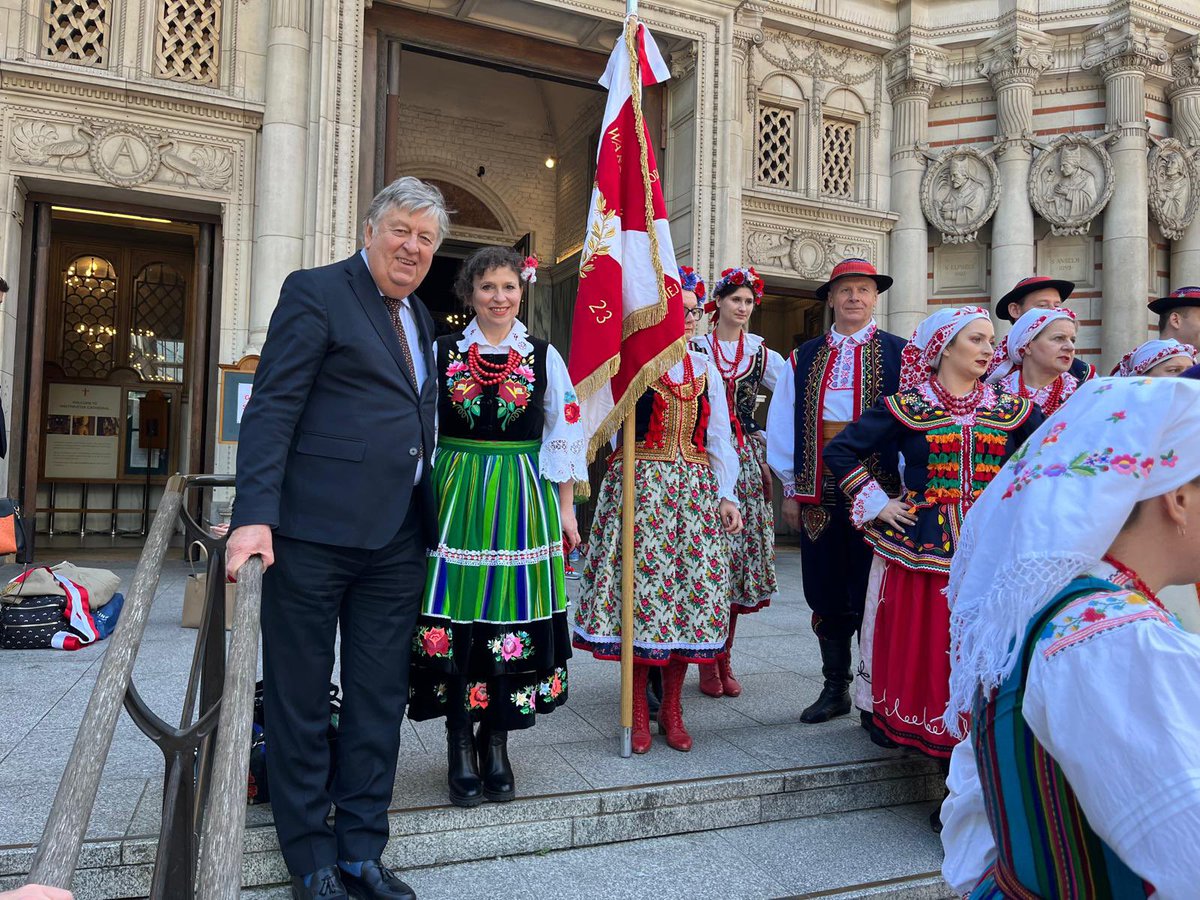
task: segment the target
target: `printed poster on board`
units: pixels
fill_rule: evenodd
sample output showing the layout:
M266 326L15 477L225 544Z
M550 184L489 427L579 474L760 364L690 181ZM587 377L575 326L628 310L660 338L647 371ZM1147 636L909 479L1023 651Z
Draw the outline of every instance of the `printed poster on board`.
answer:
M105 386L50 383L48 387L47 419L45 426L44 472L46 478L64 480L116 480L118 473L122 389L118 386Z

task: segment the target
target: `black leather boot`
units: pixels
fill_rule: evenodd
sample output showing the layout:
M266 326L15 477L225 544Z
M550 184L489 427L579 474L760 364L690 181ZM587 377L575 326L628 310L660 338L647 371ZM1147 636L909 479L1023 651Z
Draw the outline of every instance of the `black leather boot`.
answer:
M488 800L494 802L507 802L515 798L515 782L507 752L507 731L493 730L485 724L481 724L476 735L476 744L479 755L482 784L482 794Z
M469 720L461 723L453 723L447 722L448 786L449 797L452 804L462 807L471 807L478 806L484 798L471 727Z
M850 712L851 706L849 687L851 680L851 639L847 637L839 640L820 638L819 642L823 666L824 686L817 700L802 712L800 721L807 724L820 723Z
M875 722L872 715L864 711L860 711L860 723L863 729L867 731L872 742L878 746L887 749L896 749L899 745L888 737L887 733Z

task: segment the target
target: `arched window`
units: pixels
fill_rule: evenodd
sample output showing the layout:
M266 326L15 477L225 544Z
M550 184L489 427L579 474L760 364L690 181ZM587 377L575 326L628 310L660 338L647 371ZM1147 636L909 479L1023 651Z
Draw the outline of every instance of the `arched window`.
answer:
M145 265L135 278L130 323L129 365L138 371L144 381L183 383L187 285L185 278L174 266L160 261Z
M62 272L62 337L58 361L67 377L105 378L114 365L114 345L117 334L116 324L118 276L116 270L108 260L101 256L83 255L73 259Z

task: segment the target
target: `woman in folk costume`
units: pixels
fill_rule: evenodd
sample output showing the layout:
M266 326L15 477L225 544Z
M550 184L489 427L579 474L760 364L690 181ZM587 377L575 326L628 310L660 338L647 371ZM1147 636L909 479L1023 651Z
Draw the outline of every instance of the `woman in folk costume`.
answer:
M1075 360L1075 344L1078 330L1075 313L1066 308L1050 309L1034 309L1020 315L1007 338L1007 358L987 377L987 381L1003 391L1029 399L1038 404L1046 415L1052 414L1076 391L1082 382L1070 371Z
M673 749L688 752L693 744L682 720L681 691L689 662L713 668L727 641L729 610L729 544L724 535L738 533L742 523L735 491L738 470L721 376L705 355L690 350L636 401L636 432L619 438L635 440L635 512L634 663L632 748L635 753L647 753L651 745L646 687L650 666L663 667L663 696L658 715L658 728ZM574 645L602 659L619 660L621 648L622 459L619 442L598 494L574 627ZM701 313L694 291L684 289L685 339L692 338Z
M1197 349L1189 344L1171 338L1149 340L1125 355L1111 373L1115 376L1177 377L1182 375L1197 362Z
M459 297L476 311L464 331L437 340L438 442L433 461L433 479L438 505L438 541L430 556L423 612L414 631L409 715L414 721L446 716L449 799L460 807L513 799L515 787L507 752L507 732L534 725L537 713L549 713L567 700L567 660L571 654L562 554L580 542L573 510L573 481L586 479L586 439L576 398L564 361L551 344L530 336L517 316L524 280L533 280L537 262L505 247L484 247L463 263L454 286ZM472 736L472 721L479 721L479 734Z
M1064 900L1150 897L1192 900L1200 890L1200 780L1196 749L1200 742L1200 637L1184 631L1156 596L1164 586L1200 581L1200 384L1185 379L1109 378L1091 381L1037 431L991 484L966 521L949 584L954 665L949 720L972 714L972 734L954 750L948 782L950 794L942 808L945 879L958 891L978 900L1013 897Z
M882 737L945 760L956 742L942 719L949 693L949 620L943 592L964 516L985 487L1043 417L1031 401L1001 391L981 381L993 354L994 329L984 309L964 307L939 310L920 324L905 350L900 393L884 398L825 447L824 461L852 502L852 518L874 549L862 638L862 662L855 687L856 704L872 713L876 743ZM885 448L898 450L904 458L903 494L891 500L862 464Z
M693 347L711 358L723 381L739 468L736 492L743 523L742 531L731 539L731 572L729 634L724 653L718 659L717 666L700 666L700 690L711 697L739 696L743 691L732 670L731 657L738 616L767 607L777 588L774 549L774 520L771 502L771 475L766 463L765 434L753 415L761 387L774 391L776 382L786 365L781 355L766 347L762 337L747 332L750 316L761 301L765 283L753 268L732 268L723 271L705 308L714 327L707 335L693 342ZM680 270L684 279L696 277L687 266ZM697 278L698 297L702 297L703 285Z

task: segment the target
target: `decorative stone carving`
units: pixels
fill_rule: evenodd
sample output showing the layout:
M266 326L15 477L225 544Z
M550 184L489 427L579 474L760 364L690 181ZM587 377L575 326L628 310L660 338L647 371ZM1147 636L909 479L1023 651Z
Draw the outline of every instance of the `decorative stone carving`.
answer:
M1015 82L1033 85L1043 72L1052 66L1052 55L1047 45L1048 41L1043 35L1024 32L1018 32L1004 37L998 42L986 48L978 65L978 72L992 82L994 88L998 89Z
M1117 71L1128 69L1147 71L1160 70L1164 75L1169 73L1167 63L1169 56L1165 40L1166 30L1155 22L1137 15L1126 15L1105 23L1088 34L1081 66L1085 70L1097 67L1107 76Z
M156 75L160 77L213 86L220 84L218 70L220 53L221 15L221 0L159 0L156 25L155 52Z
M1170 138L1156 141L1149 157L1148 168L1150 208L1164 236L1172 240L1180 239L1195 215L1200 197L1200 171L1195 154L1187 149L1178 139Z
M975 240L978 231L994 214L1000 199L1000 182L998 169L989 152L982 152L972 147L960 147L931 158L921 183L921 205L926 219L941 233L943 242L951 244L967 243Z
M110 0L45 0L41 17L41 53L45 57L56 61L103 67L107 62L110 10Z
M769 268L798 275L809 280L823 280L839 260L849 257L871 258L875 253L871 243L820 232L796 229L777 231L750 230L746 239L747 256L750 262L765 269Z
M124 187L138 186L161 176L172 184L195 185L210 190L227 190L234 175L232 154L225 149L193 140L183 141L133 124L116 122L98 123L86 120L70 125L35 119L18 119L12 131L10 153L17 159L27 164L39 166L52 166L60 173L68 161L75 172L82 172L80 162L86 158L95 174L109 183Z
M1094 140L1078 134L1064 134L1045 147L1031 167L1028 186L1031 204L1038 213L1051 224L1053 235L1086 234L1094 218L1104 209L1112 195L1114 184L1112 160L1103 145L1114 136L1109 134Z

